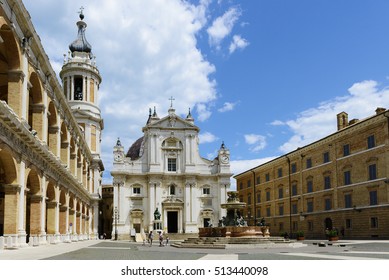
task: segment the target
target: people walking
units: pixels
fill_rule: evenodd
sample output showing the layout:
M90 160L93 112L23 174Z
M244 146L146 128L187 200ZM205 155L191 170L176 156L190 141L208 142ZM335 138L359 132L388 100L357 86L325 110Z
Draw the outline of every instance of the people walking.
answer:
M152 246L153 238L153 231L150 231L148 236L149 244L150 248Z
M163 234L161 230L159 233L159 238L160 246L159 244L160 247L164 246L163 243Z
M167 235L166 239L166 243L165 243L167 247L169 244L169 237Z

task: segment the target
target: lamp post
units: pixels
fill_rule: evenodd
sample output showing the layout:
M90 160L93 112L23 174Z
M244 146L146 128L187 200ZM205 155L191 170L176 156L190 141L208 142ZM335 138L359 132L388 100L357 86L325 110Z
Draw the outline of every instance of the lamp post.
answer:
M117 207L115 207L114 211L114 215L115 231L115 240L118 240L118 234L117 227L117 223L119 216Z

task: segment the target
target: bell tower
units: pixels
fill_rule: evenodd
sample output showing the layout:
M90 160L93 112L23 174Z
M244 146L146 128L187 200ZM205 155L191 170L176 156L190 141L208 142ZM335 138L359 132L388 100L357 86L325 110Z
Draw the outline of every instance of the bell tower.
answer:
M84 15L81 7L80 15L80 19L77 23L78 33L76 40L69 45L69 56L64 55L64 62L60 75L63 84L64 92L67 100L83 134L92 154L100 159L101 149L100 145L101 133L104 127L100 109L98 103L99 91L99 87L102 79L95 62L95 58L92 53L92 47L86 39L85 32L87 25L84 21Z

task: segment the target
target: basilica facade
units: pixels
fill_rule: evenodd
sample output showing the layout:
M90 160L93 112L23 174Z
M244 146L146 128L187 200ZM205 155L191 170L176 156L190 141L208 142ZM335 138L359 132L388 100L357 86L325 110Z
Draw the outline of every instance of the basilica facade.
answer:
M42 244L77 241L97 238L99 227L99 203L101 196L101 174L104 168L101 158L100 141L103 122L97 102L101 77L95 64L90 45L85 38L86 23L82 12L74 30L75 40L69 45L69 56L64 58L59 80L53 69L30 19L30 15L20 0L1 1L0 10L0 248L17 248L29 245L38 246Z
M113 177L113 198L114 216L112 230L112 235L119 239L127 239L151 231L162 231L166 234L176 233L180 234L197 233L199 228L216 225L225 214L220 205L226 202L227 192L230 188L230 179L231 175L229 159L230 153L223 143L218 151L218 155L212 160L202 158L199 153L199 128L194 124L194 120L189 112L186 118L178 117L172 104L166 116L159 118L155 110L150 112L147 122L143 129L143 135L126 151L119 139L113 149L114 164L111 173Z

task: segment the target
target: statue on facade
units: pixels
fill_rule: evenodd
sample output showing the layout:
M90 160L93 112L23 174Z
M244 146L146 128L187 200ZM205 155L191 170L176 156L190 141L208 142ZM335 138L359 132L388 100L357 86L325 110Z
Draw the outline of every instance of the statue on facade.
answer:
M157 207L154 213L154 220L160 220L161 215L158 209L158 207Z

